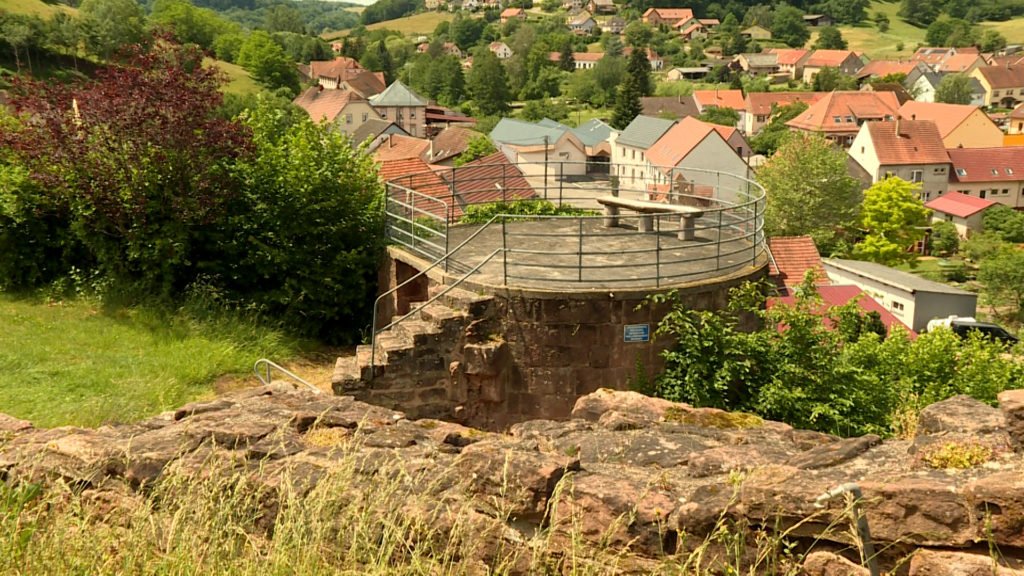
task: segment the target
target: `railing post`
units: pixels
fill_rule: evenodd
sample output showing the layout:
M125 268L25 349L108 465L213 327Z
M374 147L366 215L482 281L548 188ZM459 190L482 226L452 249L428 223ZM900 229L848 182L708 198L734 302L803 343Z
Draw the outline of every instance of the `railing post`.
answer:
M446 220L450 221L454 219L454 211L456 203L455 201L456 193L456 174L457 170L454 166L451 173L450 188L450 197L448 210L449 214L446 214Z
M583 269L583 225L584 217L578 218L579 226L579 233L578 256L578 281L582 283Z
M416 226L416 209L415 205L416 195L414 192L411 196L411 203L410 216L410 223L409 223L411 235L411 241L412 249L415 250L416 248L416 233L417 235Z
M507 285L508 249L507 245L506 222L506 218L503 216L501 221L502 235L503 267L503 285Z
M716 270L721 270L721 265L720 258L723 239L722 221L723 219L723 210L720 206L718 210L718 229L716 247Z
M562 206L563 192L564 170L564 162L560 162L559 171L559 200L558 204L560 208Z
M660 231L660 226L662 219L662 215L656 215L656 231L655 235L656 239L656 287L660 289L660 240L661 236Z
M619 196L620 181L618 176L611 176L610 179L611 190L611 194L614 198Z

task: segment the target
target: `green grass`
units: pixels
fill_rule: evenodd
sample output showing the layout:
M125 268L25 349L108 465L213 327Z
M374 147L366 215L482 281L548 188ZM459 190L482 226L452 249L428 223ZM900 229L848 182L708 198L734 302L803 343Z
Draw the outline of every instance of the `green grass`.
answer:
M77 9L62 5L56 5L44 3L40 0L0 0L0 11L6 11L15 14L25 14L47 18L58 12L76 13Z
M436 12L430 11L417 14L397 19L380 22L365 26L369 30L389 29L407 35L431 35L439 23L453 21L454 14L446 12ZM347 30L326 32L321 35L325 40L335 40L345 36L350 32Z
M924 42L926 30L909 24L898 15L899 1L884 2L876 0L872 2L867 11L868 19L859 26L840 26L839 29L849 45L849 50L867 53L871 59L891 59L908 58L915 51L917 44ZM885 33L880 32L872 20L876 12L881 12L889 16L890 28ZM816 40L816 31L809 42L808 47ZM896 49L901 41L903 45L903 51Z
M993 29L999 32L1007 39L1009 44L1018 44L1024 41L1024 18L1015 18L1001 22L985 22L979 23L979 27L984 30L989 29Z
M252 79L249 73L238 65L210 58L204 58L204 65L209 66L216 66L226 73L229 79L228 83L222 88L222 92L240 95L252 94L260 92L263 88L259 83Z
M40 426L74 425L93 426L105 423L133 421L168 410L190 401L214 396L214 381L222 376L247 374L256 358L267 356L279 361L297 355L300 344L275 332L235 318L201 319L183 312L163 314L148 308L105 310L87 301L53 302L0 295L0 375L0 412L26 419Z

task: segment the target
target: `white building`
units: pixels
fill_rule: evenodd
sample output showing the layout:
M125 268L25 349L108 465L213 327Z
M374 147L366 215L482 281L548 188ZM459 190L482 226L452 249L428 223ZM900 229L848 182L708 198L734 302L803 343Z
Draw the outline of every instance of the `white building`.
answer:
M835 284L851 284L859 287L912 329L919 332L925 329L929 320L947 317L951 315L974 317L976 310L978 295L943 284L927 280L915 275L871 262L836 259L825 259L824 265L830 280Z

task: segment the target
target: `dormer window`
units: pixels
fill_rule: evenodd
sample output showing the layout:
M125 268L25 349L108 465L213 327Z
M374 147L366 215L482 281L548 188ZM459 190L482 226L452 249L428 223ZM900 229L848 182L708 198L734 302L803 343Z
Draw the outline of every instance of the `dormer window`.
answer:
M1014 173L1012 168L1006 168L1005 171L1007 175L1013 175L1013 173Z
M997 176L999 175L998 170L993 168L992 170L991 168L991 172L993 176Z
M965 177L967 174L966 170L963 168L956 168L956 172L958 176Z

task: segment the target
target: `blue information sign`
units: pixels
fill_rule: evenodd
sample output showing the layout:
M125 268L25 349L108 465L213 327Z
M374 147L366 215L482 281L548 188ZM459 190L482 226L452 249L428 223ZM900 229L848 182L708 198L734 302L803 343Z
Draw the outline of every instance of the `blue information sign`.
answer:
M631 325L625 325L624 328L623 338L625 343L638 342L648 342L650 339L650 328L649 324L635 324Z

